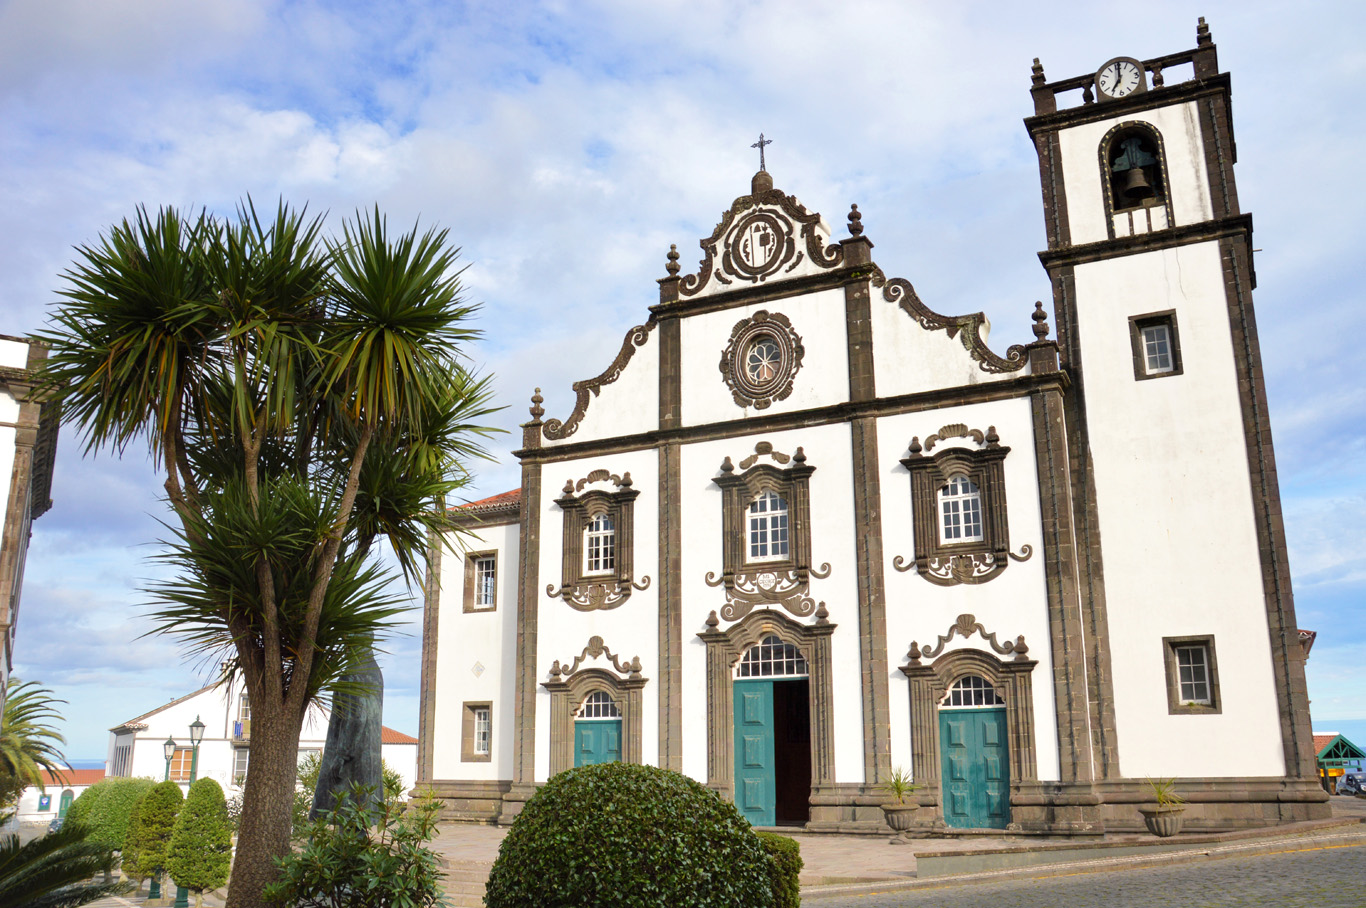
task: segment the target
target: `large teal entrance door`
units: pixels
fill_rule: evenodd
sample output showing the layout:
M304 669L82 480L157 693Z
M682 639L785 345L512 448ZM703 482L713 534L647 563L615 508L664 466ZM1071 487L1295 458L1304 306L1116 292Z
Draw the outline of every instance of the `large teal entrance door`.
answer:
M614 720L579 720L575 722L575 767L621 761L621 744L622 722L619 718Z
M1002 708L982 709L941 709L939 715L945 820L948 826L959 828L1005 828L1009 822L1009 766L1007 740L1006 711Z
M773 681L740 681L734 681L734 694L736 806L754 826L772 826L776 824L776 767L773 699Z

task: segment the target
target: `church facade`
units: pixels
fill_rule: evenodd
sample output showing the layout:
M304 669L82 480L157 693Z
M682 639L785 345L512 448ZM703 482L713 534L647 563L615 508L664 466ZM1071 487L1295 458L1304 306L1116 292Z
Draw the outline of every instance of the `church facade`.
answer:
M681 770L734 802L755 825L882 831L882 786L898 768L914 776L920 828L1090 834L1140 828L1147 778L1173 778L1188 801L1187 829L1230 829L1327 816L1318 784L1254 315L1251 218L1238 208L1228 79L1202 19L1194 49L1153 60L1112 59L1096 73L1049 83L1036 60L1027 128L1038 149L1049 248L1039 255L1053 285L1052 314L1037 304L1033 340L995 350L982 315L943 316L922 301L908 281L881 271L855 205L841 239L761 170L705 240L699 270L684 275L671 249L658 300L600 375L577 383L574 411L547 419L538 390L523 430L521 488L457 510L470 535L455 546L432 542L425 621L418 783L446 798L449 817L509 823L538 784L565 768L612 759Z

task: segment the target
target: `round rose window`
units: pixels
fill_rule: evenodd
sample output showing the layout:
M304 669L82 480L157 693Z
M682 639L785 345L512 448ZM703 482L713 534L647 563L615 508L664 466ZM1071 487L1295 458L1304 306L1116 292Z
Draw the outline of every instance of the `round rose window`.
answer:
M764 336L756 340L750 345L746 359L746 371L750 381L757 385L765 385L777 376L781 360L781 351L776 341L771 337Z

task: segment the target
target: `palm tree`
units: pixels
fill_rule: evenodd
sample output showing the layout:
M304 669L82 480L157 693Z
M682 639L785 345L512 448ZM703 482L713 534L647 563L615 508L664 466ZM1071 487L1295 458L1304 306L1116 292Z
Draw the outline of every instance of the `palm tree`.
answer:
M65 745L64 737L52 726L63 719L54 706L68 702L52 696L53 692L35 682L22 682L12 675L7 681L3 715L0 719L0 807L7 807L29 786L37 787L41 791L45 790L45 772L61 779L61 767L69 767L58 747Z
M85 435L88 450L122 450L144 440L164 473L166 495L176 517L165 556L176 577L155 587L155 632L178 636L190 653L222 662L244 682L252 703L251 751L228 906L262 906L261 889L277 875L272 859L288 851L298 736L307 708L320 698L358 690L349 681L401 610L371 542L385 537L409 580L416 579L428 533L449 529L450 521L438 503L468 482L464 463L482 453L490 383L471 374L461 350L480 335L468 325L477 308L461 302L457 255L442 230L391 235L378 209L345 224L338 242L321 238L321 222L280 203L273 219L262 219L248 200L232 222L165 209L113 227L97 246L81 248L48 333L47 388Z
M131 882L90 882L94 874L109 870L113 855L106 849L85 840L86 831L78 825L69 825L21 845L16 835L0 836L0 908L74 908L108 896L125 893L132 888Z

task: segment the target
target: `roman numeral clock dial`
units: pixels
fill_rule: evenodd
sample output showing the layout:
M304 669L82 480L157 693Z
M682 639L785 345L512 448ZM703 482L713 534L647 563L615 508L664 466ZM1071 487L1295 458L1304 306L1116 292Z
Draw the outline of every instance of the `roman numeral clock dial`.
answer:
M1146 89L1143 65L1133 58L1116 58L1103 65L1096 75L1095 82L1098 93L1101 97L1109 99L1118 99Z

